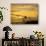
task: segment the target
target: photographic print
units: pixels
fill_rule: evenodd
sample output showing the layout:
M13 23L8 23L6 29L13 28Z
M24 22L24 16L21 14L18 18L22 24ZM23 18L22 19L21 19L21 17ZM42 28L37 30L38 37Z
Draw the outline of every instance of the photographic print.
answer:
M38 4L11 4L11 24L38 24L38 20L39 12Z

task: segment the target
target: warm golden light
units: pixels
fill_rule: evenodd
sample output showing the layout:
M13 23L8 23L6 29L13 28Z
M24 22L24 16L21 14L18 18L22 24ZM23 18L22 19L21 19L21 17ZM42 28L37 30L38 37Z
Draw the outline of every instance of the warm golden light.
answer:
M37 20L38 18L37 19L38 15L38 5L37 4L33 5L35 4L12 4L11 7L11 21L14 22L20 22L18 21L22 22L24 17L24 16L32 18L30 19L32 20Z

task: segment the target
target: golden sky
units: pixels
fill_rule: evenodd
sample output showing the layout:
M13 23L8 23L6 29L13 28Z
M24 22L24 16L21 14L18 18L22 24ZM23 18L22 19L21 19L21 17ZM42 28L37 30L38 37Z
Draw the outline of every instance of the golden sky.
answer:
M17 15L26 16L33 17L37 17L38 13L38 7L35 5L31 5L27 4L29 5L12 5L11 8L11 12L12 16Z

